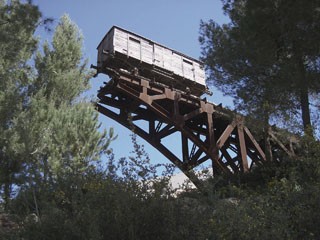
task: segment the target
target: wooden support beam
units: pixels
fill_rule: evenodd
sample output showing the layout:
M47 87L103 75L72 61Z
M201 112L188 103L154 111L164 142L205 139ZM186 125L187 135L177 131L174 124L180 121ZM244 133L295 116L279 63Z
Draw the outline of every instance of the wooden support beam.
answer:
M197 109L187 114L184 114L183 117L184 121L186 121L193 118L197 116L203 112L201 108L200 108L198 109Z
M235 122L231 122L233 123L229 124L220 137L217 141L216 146L219 150L221 148L229 137L231 133L232 133L235 128L236 125Z
M166 126L157 133L156 133L158 138L161 139L170 135L178 131L173 125L169 125L169 124Z
M105 87L99 94L100 102L97 106L99 112L111 118L130 129L134 129L134 131L162 153L166 157L183 171L186 175L191 176L189 170L208 160L212 160L212 164L214 173L226 172L227 173L233 173L241 171L246 172L250 170L248 164L248 157L255 162L259 163L265 160L265 154L249 130L244 126L242 117L238 117L234 118L233 114L226 111L213 104L189 94L169 88L163 85L156 84L136 75L131 77L128 73L123 77L121 74L115 78L112 87ZM181 143L177 144L177 148L171 151L164 144L167 142L161 140L176 133L177 132L181 133ZM148 124L148 130L143 130L146 126L140 124ZM193 146L189 150L189 144ZM275 137L273 141L278 141ZM178 154L174 152L176 149Z
M214 131L213 122L213 117L212 113L207 113L207 136L209 149L211 152L214 147L215 141Z
M244 130L246 134L249 138L255 149L259 154L261 156L262 160L266 161L266 156L265 154L257 142L254 138L253 136L247 127L244 126Z
M283 151L287 153L288 156L293 157L296 155L288 149L274 134L273 134L270 130L268 134L272 137L270 138L277 143Z
M232 169L234 173L239 172L239 168L235 165L234 161L230 155L227 151L225 147L223 147L220 149L222 156L224 156L227 161L229 165Z
M181 134L182 150L182 154L183 162L189 162L189 153L188 142L188 138L182 134Z
M162 99L166 99L166 95L164 93L162 94L154 95L149 97L151 101L161 100Z
M248 172L249 169L247 157L247 152L245 140L243 128L240 124L240 127L239 124L237 128L238 132L238 138L240 150L240 157L242 164L243 172Z

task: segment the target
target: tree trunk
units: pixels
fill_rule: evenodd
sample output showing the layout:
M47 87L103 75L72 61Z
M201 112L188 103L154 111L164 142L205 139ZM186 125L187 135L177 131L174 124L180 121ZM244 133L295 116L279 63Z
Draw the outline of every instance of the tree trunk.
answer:
M302 118L302 122L305 135L313 135L312 132L313 132L311 122L310 110L309 105L310 105L309 98L309 82L307 77L306 76L306 69L304 64L302 55L301 55L298 50L299 55L298 53L296 56L298 76L300 78L296 80L298 80L298 89L297 93L300 94L300 106Z
M305 134L309 134L312 133L311 119L310 114L309 101L308 88L305 84L305 86L302 86L300 90L300 103L301 107L302 119L304 131Z
M265 153L266 159L267 161L271 161L273 160L272 151L270 140L269 132L270 130L269 120L270 118L270 112L269 105L270 107L269 101L266 100L266 102L263 107L264 111L263 112L263 123L264 135Z
M272 161L273 159L272 149L271 145L269 132L270 130L270 126L264 126L264 144L266 160L268 161Z
M9 202L11 194L11 184L9 180L6 180L4 184L4 195L3 200L4 198L4 209L7 210L9 206Z

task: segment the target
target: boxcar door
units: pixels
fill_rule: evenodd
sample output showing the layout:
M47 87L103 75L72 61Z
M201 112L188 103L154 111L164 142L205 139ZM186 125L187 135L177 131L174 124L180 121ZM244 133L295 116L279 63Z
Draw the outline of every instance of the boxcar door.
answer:
M182 63L183 67L183 77L192 81L195 81L194 76L194 71L193 62L187 59L183 59Z
M141 60L141 43L139 38L129 35L128 43L129 56L139 60Z

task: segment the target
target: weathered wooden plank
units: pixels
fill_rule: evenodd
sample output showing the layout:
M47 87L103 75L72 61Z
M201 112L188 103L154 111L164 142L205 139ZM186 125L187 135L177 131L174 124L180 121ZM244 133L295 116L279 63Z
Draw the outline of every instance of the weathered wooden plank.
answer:
M202 62L171 49L131 32L118 27L113 27L102 40L98 47L98 68L105 66L116 69L121 68L131 71L135 67L139 69L140 63L144 63L143 69L144 74L147 69L149 72L145 78L159 74L161 76L153 78L154 80L171 87L186 91L187 86L190 89L191 93L200 96L206 91L205 76L204 70L201 66ZM158 67L164 70L164 75L159 72L154 72L153 69L154 66ZM172 81L172 73L177 81ZM114 61L111 57L115 57L118 61Z
M242 163L243 172L248 172L249 170L247 155L246 145L245 141L243 128L242 126L238 126L237 128L238 132L238 138L240 150L240 155Z

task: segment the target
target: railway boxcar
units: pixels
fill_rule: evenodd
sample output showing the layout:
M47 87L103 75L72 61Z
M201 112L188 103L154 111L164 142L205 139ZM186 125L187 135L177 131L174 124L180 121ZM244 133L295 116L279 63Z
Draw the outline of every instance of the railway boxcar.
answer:
M143 37L119 27L113 26L104 37L97 48L98 52L97 67L99 72L105 72L107 68L117 70L122 69L130 72L134 72L153 81L193 94L199 96L206 92L207 88L205 82L205 73L202 62L169 48Z

